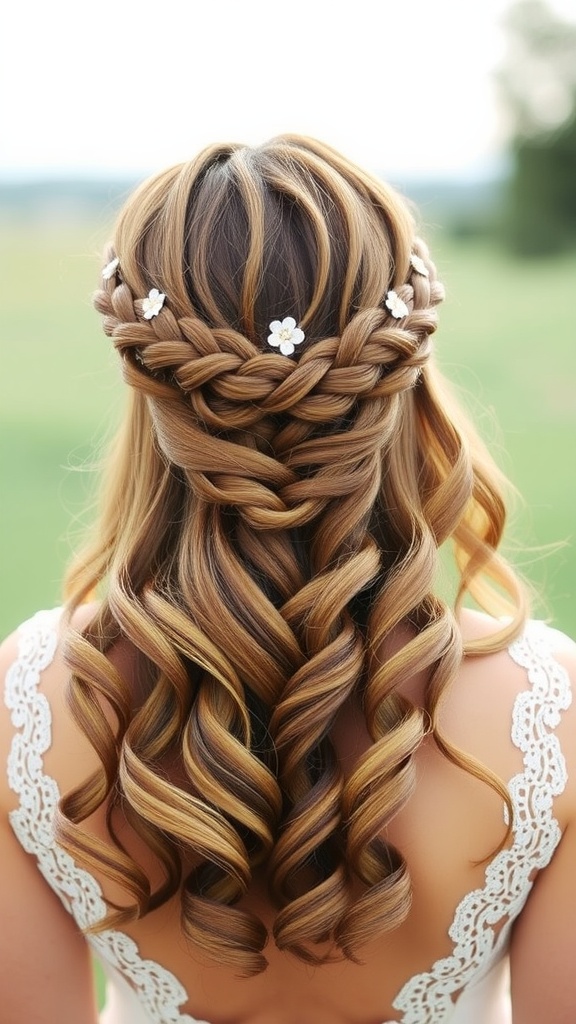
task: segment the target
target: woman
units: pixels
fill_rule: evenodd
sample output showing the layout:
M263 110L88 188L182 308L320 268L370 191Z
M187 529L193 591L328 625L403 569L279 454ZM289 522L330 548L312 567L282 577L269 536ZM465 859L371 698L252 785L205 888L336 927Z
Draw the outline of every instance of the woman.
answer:
M102 515L93 543L69 570L66 609L38 615L2 647L6 700L0 736L9 774L2 786L2 994L6 1022L95 1022L89 950L96 951L109 977L105 1024L380 1024L384 1021L505 1024L562 1024L575 1017L576 710L569 705L575 646L542 624L527 624L523 588L497 551L506 517L496 468L442 385L430 357L442 287L404 201L390 189L314 140L287 135L256 149L219 145L141 185L120 215L95 302L121 360L131 399L102 492ZM440 549L450 540L459 574L454 602L438 593ZM467 595L482 611L465 609Z

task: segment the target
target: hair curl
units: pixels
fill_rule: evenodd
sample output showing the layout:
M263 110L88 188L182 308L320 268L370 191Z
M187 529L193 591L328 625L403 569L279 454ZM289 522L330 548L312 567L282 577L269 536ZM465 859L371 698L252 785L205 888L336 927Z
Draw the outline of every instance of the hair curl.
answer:
M72 853L123 885L131 904L110 907L104 927L138 917L181 891L182 930L215 957L248 975L264 969L264 923L239 905L257 868L265 870L277 912L272 934L277 945L314 964L337 954L354 960L364 942L404 921L410 907L410 882L403 854L384 839L386 826L414 789L414 754L429 729L445 756L507 796L501 781L441 737L437 722L439 700L461 663L463 645L454 614L435 591L440 547L451 537L459 570L458 607L468 591L485 609L500 611L505 592L512 602L511 622L483 648L501 649L517 630L524 614L520 585L497 552L506 516L495 469L471 428L447 396L429 356L442 289L406 203L395 192L313 139L285 135L256 149L218 145L142 184L122 210L107 259L119 255L120 267L96 294L95 304L119 354L133 396L112 461L97 538L69 570L68 595L73 608L104 582L101 608L83 635L69 635L70 701L74 716L100 756L101 769L61 801L59 838ZM352 696L361 705L372 744L345 780L329 737L337 715ZM164 869L164 883L155 891L116 833L111 810L118 805ZM291 314L307 333L295 359L287 358L265 345L270 320ZM120 636L130 642L139 657L139 699L108 658ZM88 838L80 823L106 801L111 842ZM423 670L428 679L425 709L402 697L402 683ZM166 294L160 314L144 320L141 301L152 287ZM409 313L398 321L384 304L390 288L406 303ZM401 626L408 627L401 649L384 657L385 643ZM113 708L118 726L112 730L102 704Z

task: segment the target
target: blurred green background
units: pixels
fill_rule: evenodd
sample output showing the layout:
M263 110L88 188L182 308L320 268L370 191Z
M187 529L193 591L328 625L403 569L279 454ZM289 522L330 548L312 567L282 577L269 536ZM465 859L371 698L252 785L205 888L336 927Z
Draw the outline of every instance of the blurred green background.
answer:
M5 634L38 608L58 603L63 567L91 518L90 503L94 497L100 444L119 420L124 398L116 357L91 306L91 294L98 281L101 248L110 231L115 204L109 203L98 217L91 213L10 219L2 233L0 253L3 289L1 399L0 412L2 501L0 631ZM483 232L457 232L441 226L439 211L425 197L421 208L425 230L447 292L436 340L437 359L445 373L455 382L498 461L524 499L514 503L506 549L519 569L533 581L541 598L536 614L552 617L560 629L576 634L576 555L574 545L576 498L574 441L576 436L576 353L573 299L576 276L576 253L529 259L514 258Z

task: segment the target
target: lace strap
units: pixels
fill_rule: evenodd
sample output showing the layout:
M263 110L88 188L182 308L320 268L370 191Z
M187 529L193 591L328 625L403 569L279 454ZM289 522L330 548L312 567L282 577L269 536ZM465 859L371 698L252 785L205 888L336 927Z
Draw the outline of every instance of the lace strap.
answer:
M466 895L457 907L449 935L455 944L452 954L435 962L430 971L417 975L408 981L393 1002L394 1009L404 1012L400 1024L425 1024L432 1020L437 1024L447 1022L454 1010L454 996L466 987L481 980L505 952L513 922L525 904L532 887L531 874L548 865L561 837L559 825L553 814L553 798L564 790L567 779L566 765L558 739L553 732L560 720L560 712L569 708L572 698L568 673L552 656L549 629L540 622L528 622L523 635L509 647L510 658L527 671L530 688L520 693L514 703L511 734L513 742L523 752L523 771L513 778L508 786L514 811L513 844L496 855L486 869L484 886ZM502 922L503 926L498 933L495 926Z
M6 674L5 699L15 730L7 765L9 786L20 798L19 807L10 813L10 823L20 843L26 851L36 857L39 870L82 930L101 921L106 916L106 906L100 885L89 872L77 866L72 857L55 843L53 821L60 796L57 782L43 772L43 756L51 744L52 716L47 699L38 689L41 672L52 662L57 646L60 608L47 612L40 612L21 627L19 634L19 655ZM87 937L96 954L129 981L154 1024L206 1024L178 1011L188 997L185 989L174 975L154 961L142 959L135 941L123 932L110 929Z

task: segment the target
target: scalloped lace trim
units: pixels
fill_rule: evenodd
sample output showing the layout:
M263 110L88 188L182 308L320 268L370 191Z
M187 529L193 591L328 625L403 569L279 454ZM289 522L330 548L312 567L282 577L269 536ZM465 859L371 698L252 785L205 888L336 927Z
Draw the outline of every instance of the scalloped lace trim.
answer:
M454 996L484 978L505 952L510 931L532 888L531 873L547 866L562 835L553 813L553 798L563 791L568 777L558 738L552 732L572 700L568 673L552 657L547 639L547 628L541 623L529 622L522 637L508 649L513 661L526 670L531 687L518 695L513 708L512 741L524 753L524 770L508 784L514 808L513 846L498 853L486 869L485 886L466 895L457 907L449 934L455 945L452 954L435 962L430 971L416 975L405 984L394 1001L393 1008L403 1013L399 1024L446 1024L455 1009ZM36 856L41 873L82 929L101 920L107 912L99 882L55 843L52 824L59 797L57 782L43 773L43 755L51 744L51 711L45 696L37 691L41 673L50 663L56 650L59 609L48 612L40 612L21 628L19 656L7 673L5 699L15 730L7 767L10 787L20 796L20 807L9 814L12 826L24 850ZM189 996L177 977L154 961L141 959L136 942L121 931L109 930L87 938L96 954L128 979L154 1024L206 1024L178 1011Z
M45 696L38 691L40 674L51 662L57 646L60 608L49 612L40 612L22 627L20 633L19 656L6 675L5 703L11 711L14 728L22 730L14 735L8 762L8 778L10 786L20 797L20 807L9 814L11 825L23 848L37 858L40 872L82 929L101 921L107 912L100 885L90 873L78 867L70 856L55 843L53 831L53 820L59 797L56 781L43 773L43 756L51 744L51 711ZM96 935L87 936L90 945L99 957L121 973L131 984L154 1024L207 1024L179 1011L179 1007L188 999L186 990L174 975L154 961L142 959L134 940L121 931L107 930Z
M399 1024L445 1024L455 1009L454 995L483 979L505 952L513 922L523 907L532 887L531 874L549 863L562 835L552 812L553 798L564 791L567 779L565 760L557 738L552 732L560 720L560 711L570 707L572 696L567 672L552 656L547 638L547 626L531 620L526 626L523 636L511 645L508 652L516 663L527 671L530 688L521 692L514 702L511 739L524 755L524 771L515 776L508 786L514 810L513 845L495 856L486 869L484 888L467 893L458 906L448 934L455 944L452 954L435 962L430 971L416 975L405 984L392 1004L394 1009L404 1012ZM498 933L495 927L503 922L503 926Z

